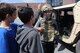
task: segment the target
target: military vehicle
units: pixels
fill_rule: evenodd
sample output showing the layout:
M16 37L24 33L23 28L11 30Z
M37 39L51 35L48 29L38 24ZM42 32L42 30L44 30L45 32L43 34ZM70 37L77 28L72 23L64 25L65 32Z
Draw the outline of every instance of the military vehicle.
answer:
M70 44L74 46L74 44L75 46L77 42L80 38L80 0L79 2L72 4L62 6L54 7L53 8L54 17L52 18L55 18L55 25L56 29L58 32L59 39L68 44Z

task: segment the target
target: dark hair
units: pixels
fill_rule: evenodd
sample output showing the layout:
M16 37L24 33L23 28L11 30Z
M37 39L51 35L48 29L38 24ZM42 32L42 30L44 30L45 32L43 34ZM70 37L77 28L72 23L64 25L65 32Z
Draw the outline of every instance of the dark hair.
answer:
M32 15L33 17L34 14L32 8L28 7L20 7L18 11L18 15L20 19L23 23L26 23L30 21Z
M10 4L4 3L0 3L0 21L5 20L7 14L9 14L11 17L12 15L16 10L16 7Z

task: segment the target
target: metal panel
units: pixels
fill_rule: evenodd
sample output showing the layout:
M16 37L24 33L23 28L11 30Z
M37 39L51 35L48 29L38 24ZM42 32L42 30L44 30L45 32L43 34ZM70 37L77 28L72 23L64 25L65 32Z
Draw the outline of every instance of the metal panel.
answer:
M76 23L80 23L80 0L73 9L74 19Z
M53 9L57 10L58 9L70 8L75 6L76 3L72 3L74 4L65 5L57 7L53 7Z

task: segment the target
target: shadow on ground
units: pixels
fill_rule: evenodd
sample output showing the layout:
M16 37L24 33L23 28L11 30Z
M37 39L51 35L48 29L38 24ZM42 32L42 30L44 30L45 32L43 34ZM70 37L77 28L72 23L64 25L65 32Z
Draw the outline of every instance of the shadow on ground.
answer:
M58 41L61 45L58 50L59 51L61 51L65 49L66 48L72 52L75 52L75 47L72 47L72 45L64 43L64 42L59 39Z

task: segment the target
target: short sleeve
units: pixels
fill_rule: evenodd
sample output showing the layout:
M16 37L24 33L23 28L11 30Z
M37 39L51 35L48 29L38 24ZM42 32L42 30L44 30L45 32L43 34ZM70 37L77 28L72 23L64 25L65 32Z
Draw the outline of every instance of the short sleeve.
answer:
M0 28L0 53L9 53L9 48L8 44L6 31L3 31L2 29L2 32Z

